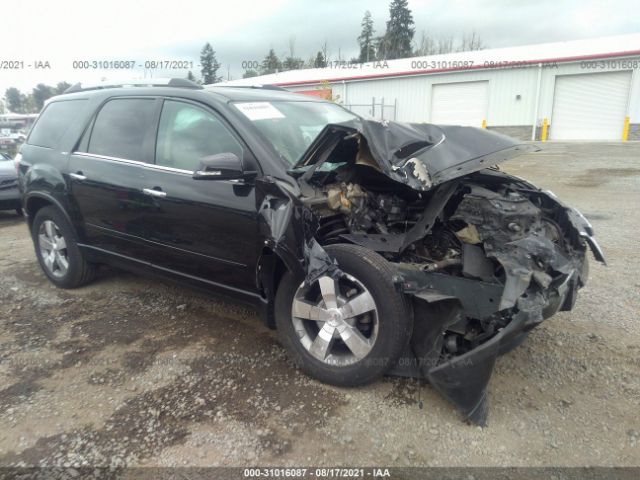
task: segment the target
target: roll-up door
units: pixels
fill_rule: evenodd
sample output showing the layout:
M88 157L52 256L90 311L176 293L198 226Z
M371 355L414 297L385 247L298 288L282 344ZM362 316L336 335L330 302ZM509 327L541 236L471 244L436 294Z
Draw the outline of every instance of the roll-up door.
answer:
M551 140L620 140L627 111L627 105L631 80L631 72L627 71L556 76L550 136Z
M432 97L431 123L447 125L459 125L480 127L487 114L488 96L488 81L479 81L477 82L464 82L445 84L438 84L433 86Z

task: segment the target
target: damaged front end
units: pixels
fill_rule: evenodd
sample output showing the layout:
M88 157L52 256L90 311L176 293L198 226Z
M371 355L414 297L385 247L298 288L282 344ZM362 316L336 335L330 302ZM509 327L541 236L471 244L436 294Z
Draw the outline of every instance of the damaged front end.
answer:
M592 227L578 211L561 203L553 194L541 190L523 180L488 167L536 147L520 144L510 138L473 128L401 124L384 124L364 121L355 125L329 125L310 147L307 154L290 173L299 181L301 202L319 220L309 244L322 250L321 244L352 243L366 247L384 257L396 268L398 289L413 300L414 333L405 353L389 373L426 379L472 421L484 425L487 414L487 387L497 356L517 346L531 329L560 310L571 310L579 290L587 281L586 248L591 248L597 261L605 260L594 239ZM322 274L322 268L336 272L336 267L319 252L320 266L306 276Z

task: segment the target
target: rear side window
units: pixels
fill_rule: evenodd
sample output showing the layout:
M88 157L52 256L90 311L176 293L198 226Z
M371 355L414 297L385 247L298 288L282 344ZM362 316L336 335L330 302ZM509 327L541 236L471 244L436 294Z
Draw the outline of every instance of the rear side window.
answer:
M153 122L156 103L155 99L142 99L133 98L129 99L119 99L111 100L103 106L96 117L89 141L88 148L88 153L119 158L141 161L145 161L145 141L150 130L153 126Z
M78 116L86 104L86 100L81 99L77 100L72 100L52 102L43 111L30 133L27 143L33 145L49 148L54 148L66 131L69 126Z

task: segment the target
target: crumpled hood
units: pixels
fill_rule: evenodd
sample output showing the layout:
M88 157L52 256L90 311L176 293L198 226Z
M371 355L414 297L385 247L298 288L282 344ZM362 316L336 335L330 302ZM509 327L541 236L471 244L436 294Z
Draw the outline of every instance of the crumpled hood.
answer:
M378 121L360 119L349 123L326 125L297 165L308 165L316 161L317 147L329 136L339 134L360 134L360 148L357 163L370 163L372 159L376 166L389 177L420 191L426 191L442 183L505 161L524 153L540 150L536 145L525 143L504 135L478 128L458 126Z
M503 162L521 154L540 150L537 146L525 143L504 135L478 128L458 126L392 122L379 122L363 120L358 130L366 140L372 156L387 175L418 190L428 190L437 185L499 163Z

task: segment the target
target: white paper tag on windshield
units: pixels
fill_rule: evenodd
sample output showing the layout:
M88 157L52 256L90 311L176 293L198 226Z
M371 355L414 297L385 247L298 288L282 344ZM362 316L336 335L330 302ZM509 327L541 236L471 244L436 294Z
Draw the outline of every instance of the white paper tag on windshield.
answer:
M248 118L253 121L259 120L281 118L286 118L275 106L268 102L244 102L242 103L235 103L235 106Z

